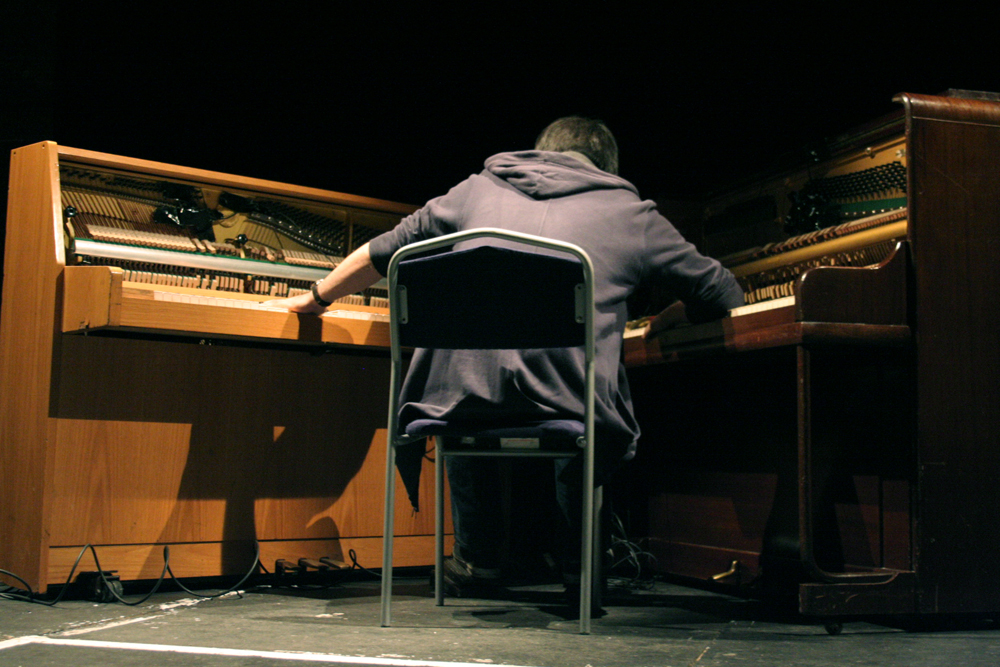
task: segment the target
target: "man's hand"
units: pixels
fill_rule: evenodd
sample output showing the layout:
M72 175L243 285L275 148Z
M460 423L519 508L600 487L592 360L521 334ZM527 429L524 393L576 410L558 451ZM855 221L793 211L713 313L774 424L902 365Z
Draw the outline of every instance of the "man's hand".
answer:
M676 301L652 318L643 334L643 338L646 339L653 337L661 331L689 322L687 317L684 303L680 301Z
M278 308L285 309L291 312L300 313L308 313L321 314L326 311L326 308L319 305L315 300L310 292L305 293L283 299L271 300L263 302L262 306L272 308Z
M353 252L326 277L315 285L321 298L334 302L345 296L360 292L382 278L372 263L368 243L365 244ZM321 314L325 312L326 308L318 304L309 291L293 297L267 301L262 304L264 307L285 309L291 312Z

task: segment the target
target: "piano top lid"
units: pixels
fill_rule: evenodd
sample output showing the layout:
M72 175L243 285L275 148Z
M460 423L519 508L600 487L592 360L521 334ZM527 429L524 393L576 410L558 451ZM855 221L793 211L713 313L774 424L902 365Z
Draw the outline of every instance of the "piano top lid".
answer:
M405 216L415 212L419 207L412 205L315 188L174 165L153 161L127 157L58 145L55 141L42 142L57 147L60 162L89 165L146 176L156 176L200 184L295 198Z

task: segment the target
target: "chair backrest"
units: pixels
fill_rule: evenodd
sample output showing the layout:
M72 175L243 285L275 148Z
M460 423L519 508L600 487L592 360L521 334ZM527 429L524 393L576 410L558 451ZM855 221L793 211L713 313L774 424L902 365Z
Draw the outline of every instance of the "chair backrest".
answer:
M592 267L585 251L571 244L495 229L476 229L406 246L393 256L389 269L390 303L394 342L402 346L455 349L520 349L587 346L588 327L593 315ZM483 245L436 254L426 253L478 238L501 239L504 246ZM559 255L538 252L538 248L559 251Z

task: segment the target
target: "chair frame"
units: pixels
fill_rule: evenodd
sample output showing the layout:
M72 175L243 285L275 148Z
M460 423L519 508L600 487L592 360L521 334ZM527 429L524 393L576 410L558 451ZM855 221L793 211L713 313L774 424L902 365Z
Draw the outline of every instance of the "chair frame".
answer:
M389 289L391 340L390 398L389 402L381 600L381 627L391 626L392 572L396 473L395 468L396 447L418 439L398 434L398 408L402 377L402 347L400 343L400 318L403 309L397 287L398 265L413 255L471 240L482 238L500 239L518 244L557 251L574 256L581 262L583 277L582 289L577 287L576 320L585 324L585 357L584 436L577 441L581 452L559 452L532 450L470 450L450 449L446 455L438 445L435 460L435 563L436 602L438 606L444 605L443 567L444 533L444 457L453 455L558 457L582 455L584 459L580 589L580 634L590 634L596 543L596 506L601 500L601 489L594 490L595 305L593 265L585 250L573 244L532 235L492 228L479 228L455 233L408 245L398 250L391 258L387 274ZM436 444L440 445L441 437L435 436Z

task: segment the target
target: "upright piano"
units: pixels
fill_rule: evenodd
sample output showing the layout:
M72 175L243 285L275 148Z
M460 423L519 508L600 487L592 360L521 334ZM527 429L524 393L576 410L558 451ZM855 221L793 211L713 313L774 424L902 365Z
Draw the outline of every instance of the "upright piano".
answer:
M180 578L244 573L251 567L257 542L263 567L272 572L277 561L350 563L352 554L362 566L380 563L388 373L388 314L385 287L349 297L321 317L292 314L262 306L266 300L307 290L345 255L414 210L409 205L81 150L44 142L12 151L0 339L0 565L39 590L65 581L84 545L94 545L104 567L126 580L157 578L163 569L163 545L171 545L170 568ZM406 495L401 493L396 556L398 566L433 563L433 518L407 512ZM76 571L96 569L88 552Z
M626 358L644 434L638 455L646 460L650 548L659 572L769 599L795 600L801 613L832 620L869 615L991 614L1000 611L1000 569L994 559L1000 531L1000 276L1000 105L996 96L955 91L939 96L899 94L900 112L831 141L812 158L705 201L700 219L705 247L729 266L745 288L748 303L721 321L669 330L644 338L642 321L627 333Z

